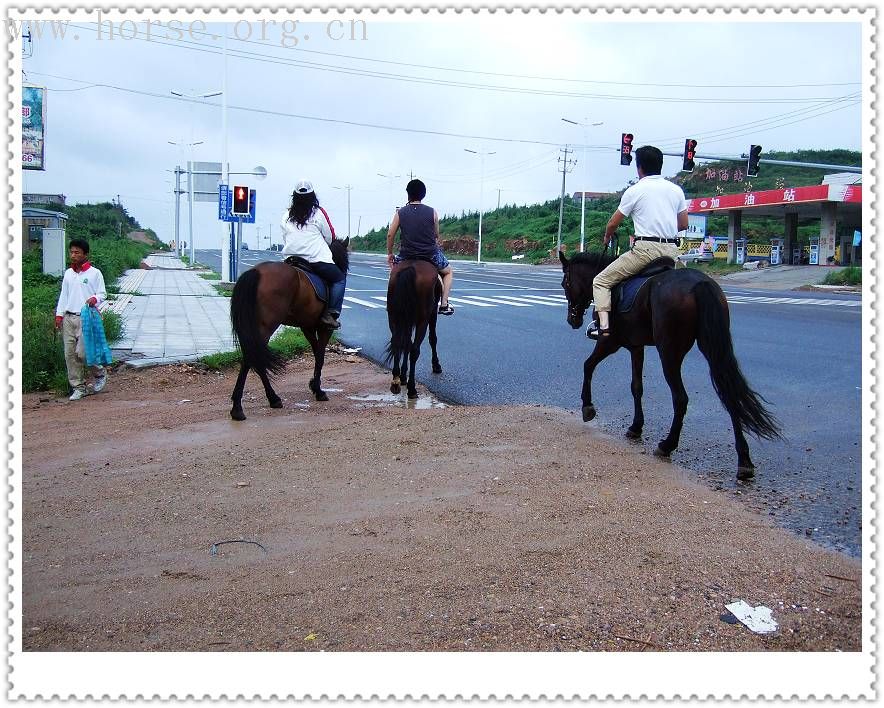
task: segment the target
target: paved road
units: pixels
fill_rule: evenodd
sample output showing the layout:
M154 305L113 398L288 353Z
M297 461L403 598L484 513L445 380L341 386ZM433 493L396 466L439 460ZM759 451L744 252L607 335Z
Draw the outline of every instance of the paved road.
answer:
M827 545L858 555L860 547L861 431L861 310L859 296L751 289L724 285L730 303L735 350L750 385L767 398L783 425L786 442L749 441L758 470L757 479L749 487L735 482L736 459L729 420L712 389L705 361L695 348L686 358L683 374L691 401L679 449L672 459L693 471L704 482L745 499L783 525ZM559 268L455 262L455 290L451 301L457 311L452 318L439 317L439 353L444 373L432 375L427 345L419 362L419 379L443 399L468 404L537 403L579 410L583 362L594 344L567 325ZM384 306L387 271L379 255L353 254L341 339L378 361L389 337ZM620 351L598 367L594 380L594 401L600 416L590 424L619 437L632 420L629 355ZM645 449L649 452L666 433L671 419L671 402L656 352L647 350L645 370ZM275 252L245 252L244 265L280 257ZM220 258L217 251L197 253L198 260L217 269Z

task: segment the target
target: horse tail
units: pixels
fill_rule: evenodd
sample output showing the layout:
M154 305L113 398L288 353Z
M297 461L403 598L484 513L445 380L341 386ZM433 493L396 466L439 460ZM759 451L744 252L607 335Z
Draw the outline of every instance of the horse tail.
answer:
M286 363L284 358L271 350L261 336L258 325L257 296L261 273L257 269L252 268L239 277L233 289L230 308L234 339L241 351L244 366L255 370L259 374L277 374L283 370Z
M767 402L762 396L751 389L743 375L734 354L726 306L721 303L719 289L710 282L697 283L693 291L698 309L697 343L700 350L708 361L713 387L725 408L744 428L760 438L773 439L782 437L779 424L763 404Z
M412 265L403 269L397 274L392 294L387 303L391 335L390 341L385 351L385 359L387 366L400 356L410 353L412 346L412 333L416 325L415 305L417 301L416 270Z

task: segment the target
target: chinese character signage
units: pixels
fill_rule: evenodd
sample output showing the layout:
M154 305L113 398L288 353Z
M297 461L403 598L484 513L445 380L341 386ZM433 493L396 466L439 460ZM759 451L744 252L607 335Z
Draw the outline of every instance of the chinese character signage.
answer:
M23 86L22 113L22 169L45 170L44 146L46 109L46 91L43 87Z

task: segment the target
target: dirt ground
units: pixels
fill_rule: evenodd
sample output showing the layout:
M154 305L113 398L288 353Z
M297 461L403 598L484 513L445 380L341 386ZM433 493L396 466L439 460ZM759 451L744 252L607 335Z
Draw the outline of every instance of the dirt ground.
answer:
M692 483L678 467L652 457L652 442L635 445L606 437L569 411L540 407L429 407L425 396L417 408L351 398L386 393L388 373L356 357L331 354L323 380L332 400L321 404L307 398L310 358L292 363L277 384L285 409L268 409L257 379L250 377L244 402L248 421L236 424L227 415L234 374L210 372L190 365L117 370L105 391L76 403L43 394L23 397L23 640L25 650L86 651L163 650L189 651L322 650L756 651L861 650L861 570L859 562L791 535L722 494ZM726 604L740 599L771 608L779 630L764 636L722 619Z

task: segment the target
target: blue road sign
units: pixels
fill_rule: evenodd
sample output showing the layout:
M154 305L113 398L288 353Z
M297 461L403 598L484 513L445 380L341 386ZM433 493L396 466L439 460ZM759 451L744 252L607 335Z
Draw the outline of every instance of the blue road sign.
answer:
M236 217L242 220L242 223L255 223L256 217L256 189L250 189L249 214L246 216Z
M218 204L219 208L218 218L223 221L230 222L255 223L256 217L256 190L250 188L250 195L249 212L248 216L239 216L231 214L231 198L228 185L219 184L219 200Z

